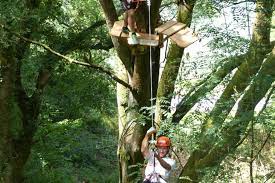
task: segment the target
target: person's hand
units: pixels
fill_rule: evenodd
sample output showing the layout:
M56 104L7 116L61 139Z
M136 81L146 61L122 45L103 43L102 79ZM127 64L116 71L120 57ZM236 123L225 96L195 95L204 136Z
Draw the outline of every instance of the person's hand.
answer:
M156 127L151 127L147 132L146 134L149 136L157 132L158 131L154 128Z
M154 155L154 157L158 159L159 161L160 157L159 155L155 150Z

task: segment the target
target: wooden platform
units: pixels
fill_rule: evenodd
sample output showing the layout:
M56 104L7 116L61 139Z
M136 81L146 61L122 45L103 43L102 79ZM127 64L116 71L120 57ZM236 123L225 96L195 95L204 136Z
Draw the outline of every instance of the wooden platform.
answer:
M159 36L157 35L150 35L146 33L137 33L137 37L140 45L151 46L158 46L159 44ZM124 23L122 19L121 21L116 21L113 27L110 32L111 35L114 36L124 38L129 38L129 34L126 34L122 32L122 28Z
M184 48L188 46L198 40L198 37L193 33L192 29L188 28L185 24L174 21L169 21L164 24L156 28L155 31L158 35L150 35L146 33L137 33L137 37L140 45L151 46L158 46L162 45L164 41L166 41L169 37L173 41L179 46ZM123 20L119 21L116 21L113 27L110 32L111 35L117 37L128 39L129 35L122 32L122 29L124 22ZM165 38L163 38L164 36L165 34Z
M156 28L155 31L156 32L160 35L166 35L166 38L163 39L163 41L167 40L169 38L176 43L179 47L183 47L184 48L190 45L199 39L197 35L193 33L193 30L189 28L184 24L179 22L173 21L169 21L164 24Z
M179 47L181 47L185 48L195 42L199 39L197 35L194 32L193 34L193 30L189 28L186 28L171 36L170 39L176 43Z

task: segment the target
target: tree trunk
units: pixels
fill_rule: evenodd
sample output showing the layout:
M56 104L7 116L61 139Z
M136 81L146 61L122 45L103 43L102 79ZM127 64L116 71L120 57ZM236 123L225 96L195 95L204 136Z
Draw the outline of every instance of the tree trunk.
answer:
M1 118L0 122L1 126L0 131L1 137L0 146L0 150L1 172L0 170L1 180L5 182L23 182L23 172L24 166L29 156L31 148L33 135L36 129L35 120L37 119L39 106L39 98L35 93L31 99L27 97L21 85L20 69L20 58L18 54L19 50L15 51L10 51L15 49L10 46L9 50L1 50L1 71L2 81L0 89L1 96L0 97L0 108ZM17 54L17 59L13 56Z
M169 104L172 99L176 81L181 64L183 68L184 61L183 63L182 58L182 57L184 50L185 49L178 47L175 43L171 43L168 54L164 69L162 73L157 92L156 107L156 115L155 120L158 125L162 120L164 111L169 111L169 105L167 105L168 101ZM188 2L188 4L180 3L178 7L177 20L179 22L185 23L188 28L191 24L192 18L192 12L196 2L196 0L193 0ZM161 101L166 100L166 105L161 102Z
M131 92L127 97L127 106L121 106L126 104L126 93L125 88L118 87L118 92L119 118L119 123L120 131L118 155L120 163L120 182L125 183L132 182L136 182L139 178L141 174L137 165L143 163L143 158L140 150L141 142L145 134L146 129L150 124L143 126L137 119L140 114L139 113L140 108L144 106L149 106L150 102L150 72L149 49L148 47L144 47L143 51L138 50L141 47L132 48L118 39L119 38L112 37L113 43L120 58L126 70L128 77L128 81L131 86L136 92L133 96ZM146 4L141 4L136 13L136 19L138 27L138 30L148 31L148 13ZM115 9L112 1L106 0L99 0L107 20L109 29L111 29L117 17L114 17L115 13ZM152 1L151 11L152 25L152 31L157 24L158 10L162 1ZM152 49L154 65L158 68L159 58L159 49ZM153 73L154 86L153 91L156 91L157 84L158 72ZM153 97L156 96L154 92Z
M174 114L173 115L172 122L174 123L178 123L187 113L192 107L204 97L205 93L209 92L215 88L219 83L223 81L223 80L228 74L242 63L246 56L247 55L241 55L233 58L229 58L224 60L224 64L211 73L208 77L191 90L188 93L179 103L176 108L176 110Z
M12 183L14 179L13 177L14 173L14 158L12 141L13 135L11 132L12 121L13 111L9 109L13 106L15 82L16 63L14 58L9 55L7 50L0 50L1 75L0 96L0 137L1 135L0 142L0 181L3 182Z

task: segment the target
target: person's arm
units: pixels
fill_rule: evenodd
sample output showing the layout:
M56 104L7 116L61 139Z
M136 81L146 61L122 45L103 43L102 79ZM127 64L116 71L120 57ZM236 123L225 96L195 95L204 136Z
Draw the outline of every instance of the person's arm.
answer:
M155 156L163 168L164 168L169 171L171 170L171 165L169 164L164 160L156 153L155 152Z
M143 153L144 158L149 156L149 140L153 134L157 132L156 129L152 128L150 128L147 132L145 136L142 141L141 149L142 155Z

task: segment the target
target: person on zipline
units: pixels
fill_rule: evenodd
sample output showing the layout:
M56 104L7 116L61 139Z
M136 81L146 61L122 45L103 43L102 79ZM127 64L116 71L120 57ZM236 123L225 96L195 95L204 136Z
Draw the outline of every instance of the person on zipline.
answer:
M148 162L145 171L145 178L142 183L169 183L167 182L168 180L172 169L173 170L174 169L176 165L175 160L167 156L169 152L171 144L171 140L167 137L165 136L161 136L157 138L156 147L156 151L150 150L149 147L149 140L151 136L157 132L155 128L151 127L147 132L142 142L141 149L141 151L144 157Z
M128 34L130 33L130 40L131 44L135 45L138 44L138 41L135 28L136 21L135 20L135 12L139 5L140 1L141 0L121 0L124 11L125 11L124 16L124 24L122 30L122 32Z

